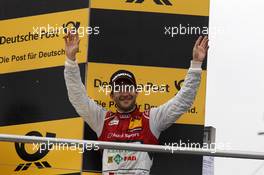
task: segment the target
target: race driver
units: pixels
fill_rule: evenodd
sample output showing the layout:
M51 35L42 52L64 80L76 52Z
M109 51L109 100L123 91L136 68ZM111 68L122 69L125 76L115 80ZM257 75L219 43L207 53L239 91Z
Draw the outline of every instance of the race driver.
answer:
M201 66L206 56L208 49L208 38L200 36L197 40L193 48L193 55L188 72L185 78L184 85L178 93L167 102L158 107L152 108L146 111L141 111L137 108L136 101L138 94L136 90L130 90L120 88L118 90L112 85L120 85L119 87L126 85L136 86L136 80L133 74L127 70L119 70L112 75L109 83L113 88L110 96L116 105L116 112L106 110L87 95L86 89L81 80L78 63L76 58L76 54L79 50L79 44L80 40L78 34L73 34L70 33L64 37L65 41L65 45L66 57L64 74L68 92L68 96L71 103L79 115L83 117L84 121L96 132L99 141L124 142L144 144L158 144L158 140L160 133L170 126L184 113L192 106L194 100L200 83L202 70ZM146 175L150 174L150 170L153 161L151 156L146 152L142 152L119 150L103 149L103 167L102 171L103 175L129 174L130 175Z

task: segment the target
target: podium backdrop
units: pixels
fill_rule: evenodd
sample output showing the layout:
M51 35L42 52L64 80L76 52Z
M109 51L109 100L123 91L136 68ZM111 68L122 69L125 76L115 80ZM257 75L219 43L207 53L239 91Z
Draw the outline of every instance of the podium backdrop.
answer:
M162 104L174 96L180 89L192 58L192 49L195 41L199 35L208 34L209 0L191 0L187 1L181 0L78 0L38 0L1 0L0 5L0 104L0 133L81 139L97 139L95 134L76 112L68 100L63 74L65 55L63 33L58 31L62 28L74 27L79 29L87 29L86 33L81 30L80 54L77 55L82 79L86 86L89 96L108 109L115 110L114 105L109 96L99 92L99 86L107 84L112 73L119 69L126 69L131 71L135 74L138 84L151 86L152 84L165 85L164 92L152 93L148 95L141 93L138 98L138 104L141 111ZM50 175L55 174L100 174L101 166L101 153L97 151L86 151L82 154L77 151L47 150L41 153L32 150L32 145L16 143L0 143L0 174ZM205 106L206 80L206 61L203 65L202 81L194 106L172 126L161 134L160 140L161 144L184 142L189 143L202 143L203 137ZM151 174L167 174L202 175L202 156L197 156L154 154L154 162ZM44 29L55 29L51 32Z

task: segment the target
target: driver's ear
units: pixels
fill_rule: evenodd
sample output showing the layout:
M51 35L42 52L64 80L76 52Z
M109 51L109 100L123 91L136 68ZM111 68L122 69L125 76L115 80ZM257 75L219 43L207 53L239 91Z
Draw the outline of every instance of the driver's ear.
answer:
M113 101L113 92L110 93L110 97Z

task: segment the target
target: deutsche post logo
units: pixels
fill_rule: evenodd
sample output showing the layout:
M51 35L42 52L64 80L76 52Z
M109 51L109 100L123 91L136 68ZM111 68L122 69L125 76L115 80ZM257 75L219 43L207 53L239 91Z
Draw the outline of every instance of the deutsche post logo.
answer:
M46 161L38 161L40 160L46 156L51 148L52 148L52 145L50 145L44 150L40 151L40 147L35 153L32 154L28 153L25 148L25 143L15 143L15 148L18 155L22 160L26 161L26 163L22 163L18 165L14 171L23 171L27 170L30 166L35 166L39 169L47 168L51 168L51 165ZM32 131L28 133L27 132L26 136L34 136L43 137L40 132L34 131ZM53 133L48 133L47 132L46 137L50 137L55 138L57 134Z
M73 30L78 30L80 26L80 22L79 21L75 22L74 21L71 21L67 22L68 23L62 25L64 29L64 33L68 33L68 27L70 30L75 29Z

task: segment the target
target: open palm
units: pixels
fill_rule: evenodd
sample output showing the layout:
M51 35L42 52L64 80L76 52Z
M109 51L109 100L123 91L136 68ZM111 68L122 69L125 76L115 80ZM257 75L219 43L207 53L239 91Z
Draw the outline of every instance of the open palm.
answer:
M76 59L75 57L77 52L79 52L79 46L80 40L78 34L79 33L73 34L70 32L64 37L65 43L65 49L67 58L74 60Z
M209 41L207 36L204 37L200 36L196 41L196 42L193 49L193 60L196 61L203 62L207 54L208 48L209 48L208 44L208 40Z

